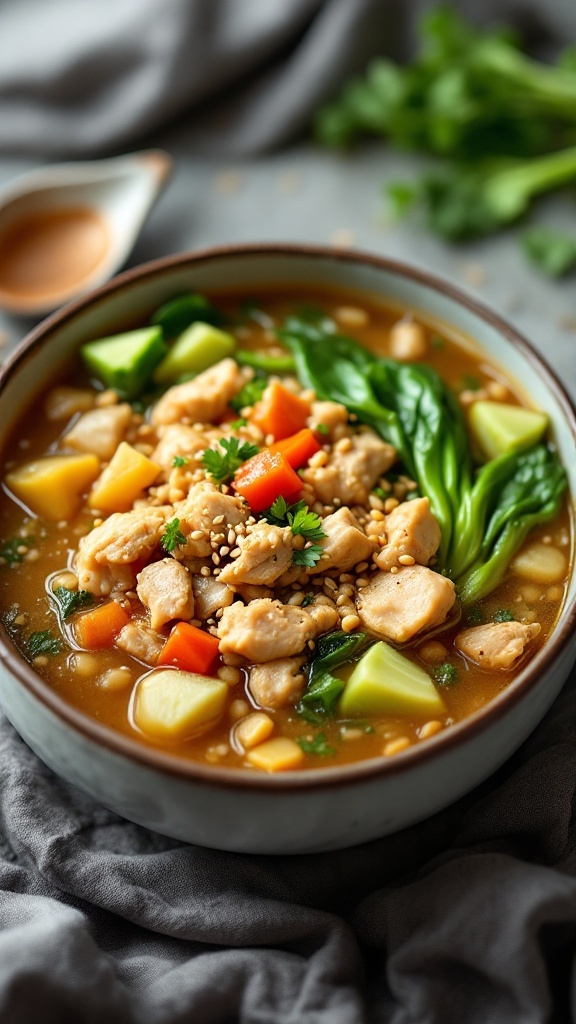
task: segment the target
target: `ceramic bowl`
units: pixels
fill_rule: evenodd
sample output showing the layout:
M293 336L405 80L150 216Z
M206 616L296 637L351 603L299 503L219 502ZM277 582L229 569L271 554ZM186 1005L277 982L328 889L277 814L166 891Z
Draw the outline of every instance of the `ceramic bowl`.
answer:
M200 765L142 745L108 729L71 706L43 682L17 652L4 631L0 637L0 700L8 718L31 748L54 771L117 813L146 827L191 843L238 852L287 854L330 850L358 844L400 829L434 813L473 788L501 765L534 729L559 692L574 663L576 651L576 576L572 574L567 598L552 636L526 668L497 698L464 721L393 758L372 759L355 764L268 776L241 770ZM571 502L576 494L576 415L570 400L548 366L516 332L493 313L451 286L419 270L369 255L313 247L268 245L224 248L166 258L134 269L49 318L32 332L6 364L0 377L0 447L13 424L82 343L145 317L165 300L189 289L214 292L238 288L254 293L263 285L310 283L360 290L418 310L425 318L442 321L478 342L493 363L502 364L549 415L559 452L570 478Z

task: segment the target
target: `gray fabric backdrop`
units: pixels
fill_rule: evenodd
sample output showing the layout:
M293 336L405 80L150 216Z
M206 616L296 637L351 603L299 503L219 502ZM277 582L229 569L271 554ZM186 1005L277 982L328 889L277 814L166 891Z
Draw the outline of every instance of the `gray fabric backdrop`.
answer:
M474 793L423 825L355 850L307 858L243 857L183 846L122 821L73 790L43 767L4 720L0 720L0 1021L4 1024L85 1024L119 1020L126 1024L453 1024L564 1024L576 1018L576 838L573 812L576 758L576 678L572 678L546 720L512 760ZM240 163L246 186L236 197L208 191L219 164L202 162L199 153L224 154L227 160L285 143L302 129L316 103L373 52L407 52L416 5L380 0L179 0L98 0L0 0L0 180L47 158L94 156L169 139L182 167L136 251L134 261L187 245L270 234L295 237L272 212L254 228L255 213L282 205L293 230L320 240L329 223L346 226L345 215L366 224L381 173L379 149L352 164L293 148L265 160ZM574 341L552 320L552 309L573 310L573 294L515 269L513 250L491 241L466 252L494 272L491 294L499 304L526 299L518 315L526 327L538 325L537 339L575 390ZM574 0L550 4L486 1L482 17L505 13L517 16L542 48L576 38ZM402 254L458 275L465 257L448 258L438 244L400 227L386 237ZM270 175L304 168L310 179L299 194L290 197L272 189ZM365 227L361 242L382 247L377 229ZM0 324L15 341L22 327L8 318Z

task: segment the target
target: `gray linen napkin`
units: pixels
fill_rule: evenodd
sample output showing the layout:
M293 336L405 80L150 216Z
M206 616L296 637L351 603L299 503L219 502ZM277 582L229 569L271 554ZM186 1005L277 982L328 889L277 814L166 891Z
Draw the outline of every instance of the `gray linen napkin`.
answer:
M574 814L576 747L576 674L545 720L516 756L479 789L426 823L357 849L327 855L287 858L248 857L184 846L124 822L65 784L44 767L0 716L0 1024L185 1024L565 1024L576 1019L576 837ZM280 144L303 128L315 104L373 52L404 52L418 5L393 0L187 0L0 0L0 153L39 157L94 156L137 142L156 143L175 118L192 149L236 155ZM482 17L518 15L542 45L555 37L565 43L576 37L576 11L572 0L542 6L537 0L484 0Z

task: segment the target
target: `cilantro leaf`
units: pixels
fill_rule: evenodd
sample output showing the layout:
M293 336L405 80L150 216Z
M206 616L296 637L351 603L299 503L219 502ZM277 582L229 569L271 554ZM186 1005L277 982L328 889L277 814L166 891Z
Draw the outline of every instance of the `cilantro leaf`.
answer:
M514 616L510 610L511 609L500 609L495 612L494 618L494 623L500 623L516 621Z
M336 753L336 748L328 743L323 732L319 732L310 740L304 736L298 737L297 742L303 752L307 754L311 754L319 756L334 756Z
M252 406L261 399L263 393L267 385L266 377L256 377L248 381L237 395L231 399L229 404L236 412L240 413L243 408Z
M184 456L180 455L176 455L173 460L172 465L175 468L179 468L184 466L188 463L188 458Z
M92 594L84 590L79 590L73 591L63 586L59 586L54 589L52 593L58 604L62 617L65 619L78 610L91 605L95 602Z
M455 665L454 665L449 662L446 662L432 669L432 675L436 683L441 686L452 685L458 680L458 671Z
M25 555L17 550L22 546L29 547L34 541L33 537L29 536L27 537L14 537L3 543L0 547L0 558L4 559L5 563L11 567L22 562Z
M63 646L62 642L59 638L54 636L50 630L32 632L26 642L26 649L29 656L32 660L41 655L55 656L62 652Z
M304 598L301 605L302 608L305 608L312 604L314 600L314 597L312 593L307 593Z
M240 465L250 458L257 454L259 450L257 446L248 442L241 443L236 437L220 439L219 446L225 451L223 453L217 449L207 448L202 456L202 463L207 472L217 484L221 484L229 482Z
M319 545L313 544L301 550L294 550L292 560L294 565L310 568L316 565L323 553L323 548Z
M173 552L176 547L186 545L187 539L179 529L180 521L178 518L174 518L166 524L164 533L160 540L160 544L164 551L169 553Z
M247 425L249 421L245 418L241 417L229 423L230 429L237 430Z
M287 514L287 519L294 535L300 535L309 540L315 541L327 537L322 527L322 521L319 515L309 511L307 506L303 505L294 513L291 508Z
M280 495L275 500L270 508L262 513L264 519L272 525L286 526L288 509L292 507L288 505L284 497ZM297 503L303 508L304 502Z

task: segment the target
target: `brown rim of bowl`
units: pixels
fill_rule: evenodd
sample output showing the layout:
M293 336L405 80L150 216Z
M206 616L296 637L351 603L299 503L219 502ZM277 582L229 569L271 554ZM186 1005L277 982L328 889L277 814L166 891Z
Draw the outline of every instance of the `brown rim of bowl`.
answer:
M103 726L65 701L40 678L16 650L4 627L0 624L0 656L15 677L49 710L85 737L102 745L112 752L169 774L216 786L283 791L332 788L409 769L466 742L469 737L479 734L502 717L535 686L568 642L576 626L576 602L562 625L520 675L501 693L477 712L422 744L411 747L391 758L373 758L340 766L317 768L277 775L253 774L244 769L207 766L145 745L123 734ZM0 391L28 354L53 329L61 326L89 307L129 284L185 264L194 265L232 256L304 256L342 263L346 262L369 265L411 280L440 293L462 306L503 335L539 372L562 409L576 446L576 408L559 379L546 362L518 332L489 308L433 274L388 258L362 252L307 244L254 243L216 247L161 258L128 270L111 281L53 314L30 332L0 370Z

